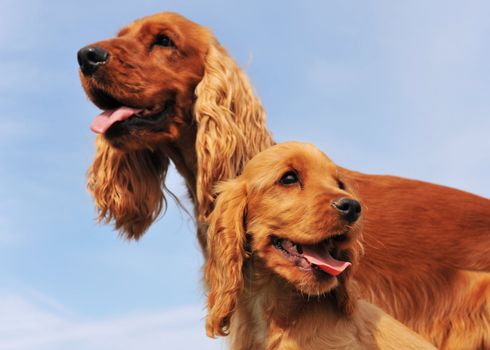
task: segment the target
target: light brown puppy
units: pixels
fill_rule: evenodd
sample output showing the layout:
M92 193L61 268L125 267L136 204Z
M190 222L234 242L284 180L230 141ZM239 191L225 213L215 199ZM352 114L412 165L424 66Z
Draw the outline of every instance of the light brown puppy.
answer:
M356 266L362 248L358 239L361 231L361 205L355 198L349 183L341 183L339 169L325 155L312 145L295 142L289 142L274 146L258 154L246 165L242 175L219 186L219 193L214 211L210 214L208 236L208 257L205 269L205 280L209 287L207 329L208 336L225 335L231 332L231 349L286 349L290 350L357 349L436 349L421 337L371 304L359 300L350 283L351 269Z
M207 29L174 13L161 13L138 20L121 30L116 37L84 47L79 53L82 85L90 99L106 112L94 120L93 129L98 132L96 157L88 173L88 186L94 197L101 219L112 222L126 237L138 239L157 217L164 207L165 174L171 160L184 178L198 218L198 237L204 253L206 248L205 219L214 206L213 187L217 182L236 177L251 157L274 144L266 125L264 110L244 74ZM369 175L342 169L343 181L349 182L367 209L364 214L364 242L365 254L360 262L363 272L356 275L363 296L444 349L473 349L490 347L490 284L487 272L490 268L490 200L447 187L391 176Z

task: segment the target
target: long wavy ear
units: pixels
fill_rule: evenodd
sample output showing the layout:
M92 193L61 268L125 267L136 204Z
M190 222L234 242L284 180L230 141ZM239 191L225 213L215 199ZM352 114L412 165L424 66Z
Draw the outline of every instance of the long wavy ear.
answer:
M157 151L153 152L148 150L125 152L116 149L110 146L103 136L98 136L96 140L96 157L88 171L88 189L94 198L98 213L98 220L108 223L113 221L116 229L129 239L139 239L166 206L164 194L164 181L169 162L168 158Z
M243 280L242 269L245 256L245 249L246 239L244 222L246 207L246 191L245 184L236 178L223 184L218 188L221 192L216 202L216 207L209 217L208 240L208 256L205 267L205 280L209 289L208 298L208 315L206 321L206 331L208 336L213 337L220 335L224 336L228 334L230 319L235 309L239 295L243 288Z
M249 159L262 150L271 146L273 142L265 124L265 112L259 100L256 96L246 76L227 53L217 42L212 42L205 57L205 70L203 78L197 87L195 92L197 97L194 107L195 118L198 126L196 141L197 163L197 213L199 221L204 222L213 207L214 198L213 193L213 186L219 181L231 179L240 174L244 165Z

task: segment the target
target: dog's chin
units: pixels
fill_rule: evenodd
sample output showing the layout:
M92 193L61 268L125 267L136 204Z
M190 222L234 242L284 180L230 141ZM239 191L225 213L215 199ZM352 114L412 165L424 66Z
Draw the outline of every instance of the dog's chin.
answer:
M277 265L279 266L272 267L272 270L278 278L284 281L300 294L306 296L313 296L315 297L325 295L339 287L343 282L343 278L325 274L323 271L310 270L312 271L301 270L293 266ZM272 264L268 262L269 268Z
M295 285L296 288L301 294L309 296L319 296L327 294L333 290L339 287L341 283L340 279L337 277L330 276L326 278L323 276L321 277L303 278L300 282L296 282Z
M342 272L326 272L327 268L321 268L315 264L306 259L303 250L306 246L294 243L286 239L282 239L276 236L271 236L271 241L265 254L261 254L270 268L296 288L302 294L312 296L319 296L330 292L344 283L350 272L352 257L352 252L349 246L345 247L346 241L350 239L348 235L335 235L317 244L323 246L325 251L332 255L332 256L349 264Z
M149 106L143 105L138 101L134 103L126 98L117 98L104 90L99 88L88 88L86 91L89 98L95 105L104 111L116 110L122 107L126 107L135 111L136 113L124 119L114 122L108 129L103 132L105 139L115 148L126 151L146 149L153 149L164 143L169 143L179 139L179 127L183 124L183 120L177 116L174 100L170 100L155 106Z
M114 123L103 135L112 147L125 151L148 149L152 150L164 144L169 144L179 139L180 135L180 127L181 123L176 123L171 120L159 124L150 122L136 117L131 117L130 119L120 122Z
M162 108L145 109L130 117L124 120L116 122L107 129L104 135L107 140L116 147L131 147L131 145L140 145L144 147L149 144L174 141L178 139L178 126L181 124L175 114L173 103L169 103Z
M135 127L124 125L116 125L117 123L104 134L104 138L108 141L111 146L122 151L154 150L163 145L167 145L178 140L180 136L180 128L170 122L170 125L156 129Z

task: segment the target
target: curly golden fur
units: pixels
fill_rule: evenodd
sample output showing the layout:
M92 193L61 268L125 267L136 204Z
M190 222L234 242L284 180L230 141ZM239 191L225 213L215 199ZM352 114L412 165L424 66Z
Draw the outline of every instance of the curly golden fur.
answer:
M162 13L138 20L121 30L117 37L91 44L108 52L108 59L90 74L81 73L82 84L89 98L103 110L127 106L143 110L135 117L115 124L104 134L98 136L96 158L88 173L89 189L94 197L100 219L111 222L129 238L139 238L165 207L165 176L168 163L172 162L185 179L189 195L194 203L200 244L206 253L205 219L214 206L213 187L217 182L236 177L250 158L274 143L265 125L264 111L245 75L207 29L173 13ZM342 169L345 180L350 183L367 208L364 217L364 243L365 253L360 262L362 272L354 275L364 297L444 349L477 349L490 347L490 253L490 203L488 199L446 187L390 176L369 175ZM162 35L169 39L164 47L159 40Z
M185 177L190 196L195 203L198 220L202 222L212 207L213 200L212 189L218 180L234 177L242 168L246 161L259 151L274 144L270 135L255 132L256 129L265 129L265 113L245 75L228 55L208 30L173 13L163 13L139 20L121 30L116 38L95 43L91 45L109 51L112 58L92 75L80 74L83 87L92 101L104 111L125 105L144 110L143 115L167 114L162 122L148 127L118 125L117 133L110 129L106 134L98 135L96 157L88 173L88 187L95 199L101 220L111 221L129 238L138 238L143 234L165 206L164 193L166 189L163 185L168 164L170 159ZM176 47L164 48L152 46L152 40L163 32L171 38ZM205 247L205 239L200 234L200 244ZM152 54L146 54L149 46Z
M208 303L207 334L211 336L232 334L231 349L319 349L435 349L428 342L377 308L365 302L359 302L350 284L351 266L336 276L324 272L305 260L307 247L318 250L325 255L331 254L344 261L349 261L357 268L358 257L362 250L358 239L361 225L357 217L347 220L346 211L339 210L335 203L348 200L356 203L349 185L339 186L339 169L322 153L312 145L294 142L274 146L258 154L245 167L241 176L219 185L216 206L209 219L208 240L208 257L205 268L205 279L209 288ZM290 181L286 184L281 181L288 176ZM234 324L229 330L231 318Z

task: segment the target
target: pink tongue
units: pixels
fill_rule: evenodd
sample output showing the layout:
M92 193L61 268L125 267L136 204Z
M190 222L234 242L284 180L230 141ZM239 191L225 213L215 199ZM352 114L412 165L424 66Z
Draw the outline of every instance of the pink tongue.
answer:
M301 248L303 248L303 256L312 264L314 264L327 273L333 276L336 276L343 272L347 268L352 264L350 262L340 261L335 259L327 252L319 252L318 250L305 245Z
M141 110L123 106L113 110L107 110L95 117L90 126L91 130L96 133L105 133L109 127L115 123L115 122L120 121L127 119L131 116L141 111Z

